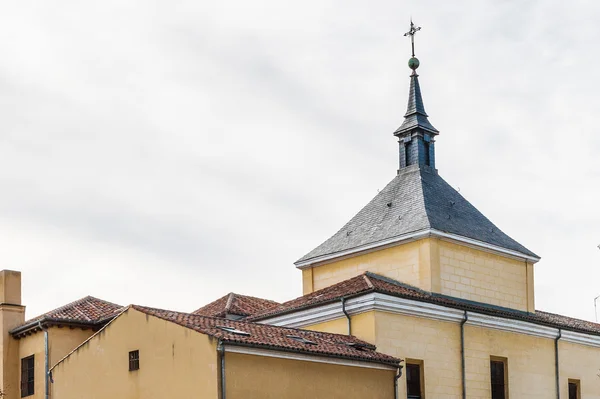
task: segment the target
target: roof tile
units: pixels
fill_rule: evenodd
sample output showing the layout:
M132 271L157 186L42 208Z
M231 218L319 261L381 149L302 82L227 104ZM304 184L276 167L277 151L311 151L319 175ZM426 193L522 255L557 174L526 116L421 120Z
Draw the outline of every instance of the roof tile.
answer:
M237 294L232 292L194 311L193 314L216 317L224 317L228 314L231 314L239 316L249 316L263 312L275 306L279 305L279 303L274 301L255 297Z
M537 258L535 254L504 233L497 227L442 178L435 169L415 165L404 169L359 212L335 234L300 259L296 263L307 261L322 256L331 255L370 244L374 244L412 233L433 229L480 241Z
M356 360L379 363L397 366L401 360L375 351L374 346L353 336L274 326L243 321L235 321L193 314L151 308L135 305L131 306L139 311L180 325L221 340L223 342L235 345L261 347L268 349L297 352L309 354L352 359ZM223 326L233 328L250 334L242 335L229 332L221 328ZM316 344L308 344L287 336L297 336L305 340L311 341ZM358 344L353 346L349 344Z
M595 335L600 335L600 324L538 310L534 313L530 313L476 302L468 301L432 293L416 288L386 277L370 272L366 273L284 303L274 308L249 318L248 320L257 321L333 302L345 298L376 292L398 297L421 301L463 310L473 311L504 318L520 320L542 325Z

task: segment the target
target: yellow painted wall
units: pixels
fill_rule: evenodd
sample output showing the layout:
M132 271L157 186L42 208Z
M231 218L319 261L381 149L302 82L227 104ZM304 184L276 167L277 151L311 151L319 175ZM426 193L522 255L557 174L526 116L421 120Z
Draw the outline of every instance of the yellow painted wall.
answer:
M562 341L559 340L559 353L560 365L559 369L560 381L561 398L568 398L568 379L575 379L581 381L581 398L586 399L600 399L600 348L590 347Z
M475 399L487 399L491 398L490 356L507 357L509 390L509 397L514 398L555 398L554 345L554 340L466 325L465 330L465 351L467 371L467 397Z
M19 359L23 358L34 355L34 379L35 383L33 395L27 397L31 399L42 399L45 395L44 375L45 367L45 350L44 333L39 331L16 341L19 347ZM55 326L48 329L49 339L49 366L51 367L93 334L93 330L72 329L67 327L60 328ZM17 389L18 398L20 396L20 385ZM17 379L20 384L20 371ZM20 370L20 360L17 369Z
M422 360L424 361L425 386L425 395L426 399L443 398L459 398L461 394L460 341L460 326L456 323L438 321L377 311L373 312L375 317L376 341L377 350L402 359L408 358ZM404 373L399 382L399 398L406 398L406 378Z
M375 343L375 319L374 312L367 312L351 316L352 335L369 343ZM347 318L344 317L329 321L305 326L304 325L303 329L348 335L348 325Z
M439 241L441 293L447 295L490 304L526 311L534 311L533 296L533 280L528 284L528 272L526 262L517 260L452 243L444 241ZM533 279L533 267L529 278ZM528 293L531 288L531 295Z
M465 347L467 390L467 397L471 399L487 399L491 398L490 356L506 357L508 361L509 394L511 398L555 398L554 355L554 340L467 325L465 327ZM460 345L460 323L439 321L377 311L375 315L376 333L376 345L379 351L404 359L422 360L424 364L425 386L425 397L429 399L438 398L460 398L462 391ZM587 360L586 368L596 367L593 371L588 371L582 381L593 381L592 376L598 369L599 350L578 346L578 350L584 353ZM576 370L581 368L577 363L578 356L582 356L580 352L573 351L572 371L567 372L568 365L564 365L563 388L566 389L567 378L578 378ZM399 398L406 397L406 380L404 375L399 381ZM600 380L596 377L597 388L594 392L600 392ZM595 397L584 395L584 398Z
M394 399L393 391L394 371L302 361L232 353L226 353L226 390L227 398L236 399L242 398L251 399L304 399L308 398L323 399L340 398L355 399Z
M52 327L48 329L49 337L49 363L51 368L54 365L74 349L96 332L90 329L84 330L76 328L73 329L66 327L61 328L57 327ZM40 332L35 335L42 335Z
M216 342L207 336L167 321L146 315L134 309L129 309L62 362L57 365L53 371L52 396L57 399L79 399L83 397L87 399L124 398L130 399L175 398L181 399L202 397L217 398L217 363ZM128 372L128 353L133 350L140 350L140 370Z
M21 273L17 271L3 270L0 273L0 389L6 393L5 399L15 399L20 398L19 351L19 343L10 336L9 331L23 323L25 314L25 307L21 305Z
M431 239L423 239L356 256L320 266L314 267L311 271L303 269L303 281L305 294L311 292L308 286L309 274L312 273L312 287L313 291L327 287L369 271L430 291L432 286L432 279L430 261L431 257L430 248Z
M534 296L533 265L526 262L435 238L428 238L410 242L303 270L303 290L305 294L327 287L369 271L388 277L424 290L484 303L531 312L535 311Z
M302 329L309 330L325 332L340 334L348 334L348 328L347 319L344 317L320 323L309 325L302 327Z
M27 397L33 399L44 398L45 390L44 380L45 358L45 353L44 334L39 332L21 339L17 341L19 345L19 359L34 355L34 395ZM18 364L19 371L21 365L19 360L19 366ZM20 381L20 370L18 380ZM20 385L18 388L20 392ZM20 398L20 393L18 395Z

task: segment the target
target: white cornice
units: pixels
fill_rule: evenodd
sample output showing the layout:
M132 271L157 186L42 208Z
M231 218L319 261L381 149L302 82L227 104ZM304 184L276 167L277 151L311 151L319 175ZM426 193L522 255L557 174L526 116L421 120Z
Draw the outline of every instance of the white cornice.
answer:
M335 302L291 313L273 317L258 321L258 323L278 326L295 327L302 327L308 325L312 325L345 317L342 308L341 300ZM374 297L377 294L369 293L364 295L346 300L345 305L346 311L351 315L358 314L373 309Z
M423 230L411 233L394 237L389 239L378 241L377 242L363 245L330 254L320 256L302 261L295 262L296 267L300 269L308 268L319 264L323 264L335 259L346 257L360 253L368 252L375 249L394 244L399 244L404 242L413 241L420 239L425 238L430 236L430 230Z
M600 347L600 336L597 336L580 333L568 331L562 331L561 340L562 341L596 347Z
M481 250L510 257L519 260L524 260L531 263L537 263L541 258L523 254L523 253L458 235L444 232L434 229L427 229L368 244L363 245L342 251L320 256L306 260L294 263L298 269L304 269L319 266L341 258L346 258L360 254L367 253L383 247L391 246L430 237L435 237L448 240Z
M432 236L444 239L447 239L479 249L494 253L498 253L504 255L515 258L519 260L526 260L527 262L534 263L538 262L541 259L538 257L527 255L520 252L508 249L498 246L473 239L454 234L448 233L433 229L430 230Z
M467 325L471 325L505 331L509 332L518 333L540 337L553 339L557 337L560 329L536 324L524 321L480 314L478 313L468 312L468 320Z
M346 311L351 315L375 310L404 315L448 322L461 323L464 319L465 311L439 305L378 293L369 293L346 301ZM589 346L600 347L600 336L562 330L556 327L551 327L526 321L489 315L471 311L467 311L468 320L466 325L510 332L551 339L556 339L560 336L560 340ZM324 305L262 320L259 323L285 327L301 328L345 317L342 311L341 301Z
M266 349L225 344L224 346L225 352L278 358L292 360L313 362L347 366L366 368L388 370L398 370L394 366L371 362L322 356L318 356L298 353Z

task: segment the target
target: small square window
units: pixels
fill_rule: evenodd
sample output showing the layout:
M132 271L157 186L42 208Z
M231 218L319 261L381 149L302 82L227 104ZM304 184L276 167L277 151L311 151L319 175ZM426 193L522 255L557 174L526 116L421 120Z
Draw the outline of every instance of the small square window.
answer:
M34 355L21 359L21 397L29 396L34 394L34 368L35 360Z
M139 369L140 368L139 363L139 350L134 350L136 351L130 351L129 354L129 371L134 371Z
M571 399L579 399L581 398L580 385L580 380L573 379L569 379L568 382L568 398Z

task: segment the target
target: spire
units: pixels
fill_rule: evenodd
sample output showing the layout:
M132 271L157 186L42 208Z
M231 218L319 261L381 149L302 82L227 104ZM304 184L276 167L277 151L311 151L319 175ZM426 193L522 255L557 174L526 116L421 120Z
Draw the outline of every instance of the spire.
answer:
M415 57L414 42L414 36L421 28L414 25L411 18L410 30L403 35L411 37L412 56L409 60L408 65L412 70L407 108L402 125L393 134L398 137L400 144L400 169L415 164L435 167L433 143L434 143L433 137L440 133L428 120L428 116L425 110L418 77L416 70L420 64L419 60Z
M405 119L401 126L394 132L394 135L399 136L405 133L407 133L417 128L420 128L434 135L440 134L439 132L428 120L428 116L425 111L418 76L414 68L411 77L407 110L404 116ZM412 58L411 60L416 60L416 58Z

